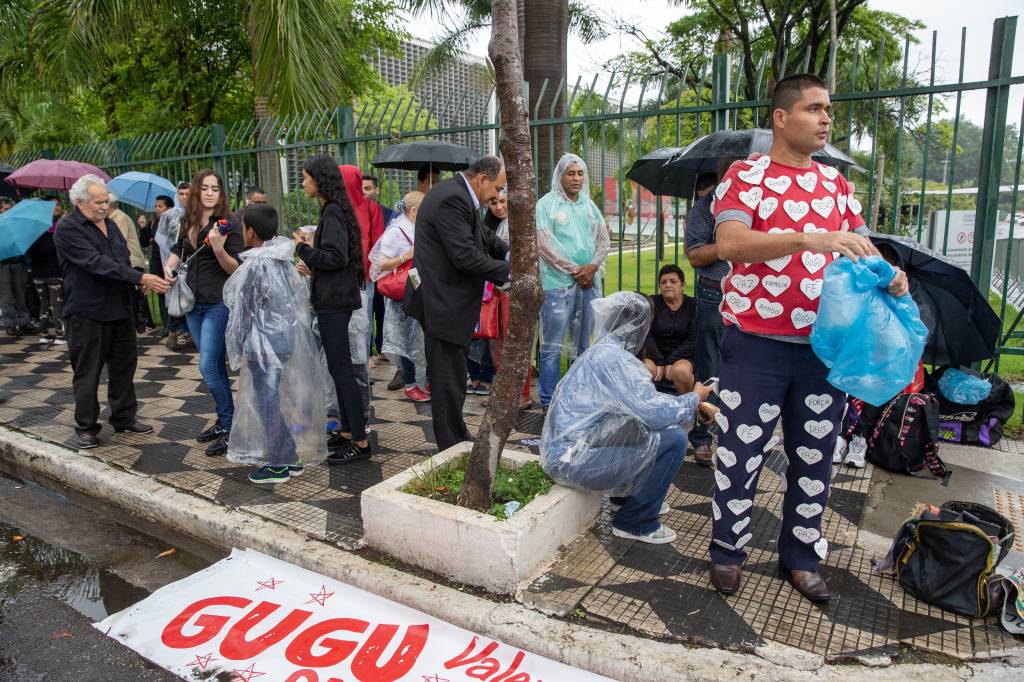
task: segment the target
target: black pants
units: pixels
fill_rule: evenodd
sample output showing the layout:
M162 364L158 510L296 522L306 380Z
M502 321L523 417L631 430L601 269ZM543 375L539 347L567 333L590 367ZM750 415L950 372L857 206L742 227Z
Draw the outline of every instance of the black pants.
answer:
M352 311L332 313L317 313L320 333L330 374L334 382L339 405L340 431L351 432L353 442L366 440L365 421L363 410L363 400L351 360L350 342L348 329Z
M385 311L385 298L375 287L374 292L372 310L374 325L374 330L373 340L377 350L377 354L382 354L383 336L383 330Z
M425 334L425 347L427 363L427 377L430 385L433 428L436 443L440 452L464 441L472 440L465 423L463 413L466 391L467 366L466 359L466 346L448 342Z
M108 371L108 400L111 410L110 423L115 428L125 428L135 421L138 407L133 382L137 361L136 332L131 318L105 322L99 322L76 314L65 318L66 334L73 374L73 387L76 404L75 411L76 433L98 433L101 427L98 423L100 409L97 394L102 369L106 366Z

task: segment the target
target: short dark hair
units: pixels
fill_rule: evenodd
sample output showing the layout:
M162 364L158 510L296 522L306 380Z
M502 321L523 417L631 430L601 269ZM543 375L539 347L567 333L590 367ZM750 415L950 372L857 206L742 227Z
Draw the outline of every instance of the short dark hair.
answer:
M362 177L363 181L371 181L376 188L379 185L378 178L372 175L363 175Z
M774 110L781 109L790 112L794 104L803 98L803 90L813 88L821 88L827 91L828 87L820 77L809 73L802 73L788 76L777 82L772 93L769 116L773 118Z
M492 181L496 180L503 166L503 161L497 156L488 154L481 157L470 163L466 171L466 176L471 177L483 173Z
M186 181L181 181L183 182L179 182L177 186L177 190L189 189L191 185L190 182Z
M440 171L429 166L421 167L417 173L417 181L422 182L427 179L430 175L435 174L440 174Z
M701 173L696 180L695 190L700 191L715 186L718 182L718 177L717 173Z
M174 200L170 196L164 195L159 195L155 198L155 202L160 202L164 203L167 208L172 208L174 205Z
M245 197L250 197L254 194L266 194L266 192L261 186L257 185L253 185L246 188L245 193Z
M51 201L55 201L60 202L60 198L57 195L53 194L49 194L44 197L44 200Z
M264 241L270 240L278 234L278 215L276 209L272 206L268 204L253 204L245 209L243 213L243 222L246 228L251 228L260 239Z
M673 263L669 263L662 266L659 271L658 276L659 283L662 277L669 274L676 274L682 284L686 282L684 271L677 265Z

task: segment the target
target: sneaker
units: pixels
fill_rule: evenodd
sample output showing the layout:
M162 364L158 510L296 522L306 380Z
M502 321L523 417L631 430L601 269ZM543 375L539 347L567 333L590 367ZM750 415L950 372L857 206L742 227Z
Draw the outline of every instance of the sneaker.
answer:
M431 397L423 391L417 386L413 386L413 387L405 389L403 394L406 398L415 402L427 402L431 400Z
M404 380L402 370L398 369L392 378L389 382L387 386L387 390L398 390L404 386Z
M49 345L53 344L56 340L54 336L46 335L41 336L38 342L38 345Z
M290 477L297 477L301 475L304 471L304 465L300 463L295 463L297 464L288 465L287 469Z
M282 483L288 481L290 476L290 468L287 466L277 467L267 465L257 468L248 475L248 480L255 484L269 484Z
M171 350L176 349L178 342L178 338L179 336L178 332L169 332L164 339L164 343L165 347Z
M663 503L659 511L659 516L667 514L671 511L671 506L667 502L663 502ZM609 502L610 509L613 513L618 511L622 506L613 502Z
M370 459L372 453L372 449L369 445L364 448L350 441L347 446L328 455L326 462L329 465L346 464Z
M646 534L635 534L624 531L612 526L612 534L617 537L630 539L651 544L665 544L673 542L677 536L675 531L662 524L658 528L651 532Z
M341 449L347 446L351 442L350 439L345 437L338 433L332 433L328 436L327 443L328 451L333 452Z
M216 423L211 427L202 432L196 439L198 443L204 443L214 441L229 435L229 431L223 428L219 423Z
M845 458L844 463L848 466L860 469L864 468L866 464L866 453L867 447L866 440L861 436L855 436L850 443L848 452Z
M843 436L837 437L832 460L833 464L842 464L848 450L849 444Z
M481 384L475 388L473 392L477 395L484 396L489 396L491 393L491 386L485 386Z
M217 456L222 456L226 454L228 449L228 438L226 435L214 441L205 449L205 455L210 457Z
M58 346L66 346L67 342L63 336L56 336L53 341L51 345Z

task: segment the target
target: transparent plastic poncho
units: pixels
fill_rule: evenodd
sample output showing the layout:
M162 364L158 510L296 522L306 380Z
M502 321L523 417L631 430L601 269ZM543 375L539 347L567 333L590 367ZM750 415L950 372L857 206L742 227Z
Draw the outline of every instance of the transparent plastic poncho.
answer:
M591 304L595 313L596 341L569 370L555 390L544 425L540 447L542 468L558 483L571 487L622 496L632 494L642 486L654 465L663 429L692 429L699 401L695 393L679 396L660 393L655 389L649 372L637 356L649 331L654 316L648 298L634 292L619 292Z
M294 266L292 240L278 236L263 245L240 253L241 263L224 285L223 299L230 312L225 334L227 356L232 369L239 370L234 417L226 456L233 462L258 465L296 463L311 465L323 461L327 455L324 425L326 414L317 347L311 331L308 288ZM292 462L278 461L284 457Z
M426 360L424 336L420 322L405 314L401 302L390 299L385 299L382 352L387 355L405 357L413 363L416 369L416 383L422 389L426 389ZM412 247L415 237L415 227L406 215L400 214L392 220L389 227L376 243L369 254L371 279L375 282L388 272L382 268L383 262L405 254Z
M928 335L928 329L921 320L917 305L909 294L896 298L886 290L895 275L895 269L880 256L871 256L855 261L842 257L826 267L817 317L812 328L810 343L818 358L830 369L827 379L835 387L874 406L883 406L913 381Z

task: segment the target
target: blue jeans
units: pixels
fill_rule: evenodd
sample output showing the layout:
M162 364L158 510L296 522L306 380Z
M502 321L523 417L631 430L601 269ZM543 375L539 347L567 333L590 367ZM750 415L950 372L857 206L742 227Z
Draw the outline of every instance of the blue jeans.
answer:
M659 513L673 479L682 465L687 448L687 434L679 427L671 427L658 432L660 440L654 466L645 482L637 492L626 498L611 498L612 502L622 505L612 518L612 525L620 530L641 535L653 532L660 526Z
M227 430L231 430L234 408L230 384L226 364L225 331L230 311L223 302L209 304L197 303L191 312L186 315L186 323L194 342L199 350L200 372L215 402L218 425Z
M601 296L600 286L595 282L594 286L588 289L581 288L577 285L562 289L545 291L541 314L541 328L539 394L541 404L545 407L549 405L556 386L561 377L561 358L567 331L572 330L574 334L578 324L578 338L571 339L570 343L576 340L576 347L567 349L577 357L587 349L592 331L594 318L591 303Z
M280 367L261 367L260 363L250 361L248 364L252 380L254 395L253 399L264 428L266 438L265 442L266 448L265 455L266 463L271 466L284 466L297 463L296 446L289 427L281 413L280 398L280 384L282 371Z
M470 342L469 351L467 354L467 366L470 380L489 384L493 383L495 372L496 371L491 357L488 340L482 340L478 339Z
M718 375L720 364L719 348L724 327L719 310L722 299L721 290L702 286L698 277L695 283L695 295L697 307L696 332L696 349L694 363L694 373L697 381L703 381ZM690 433L691 444L696 448L705 445L711 445L712 437L705 425L699 419Z

